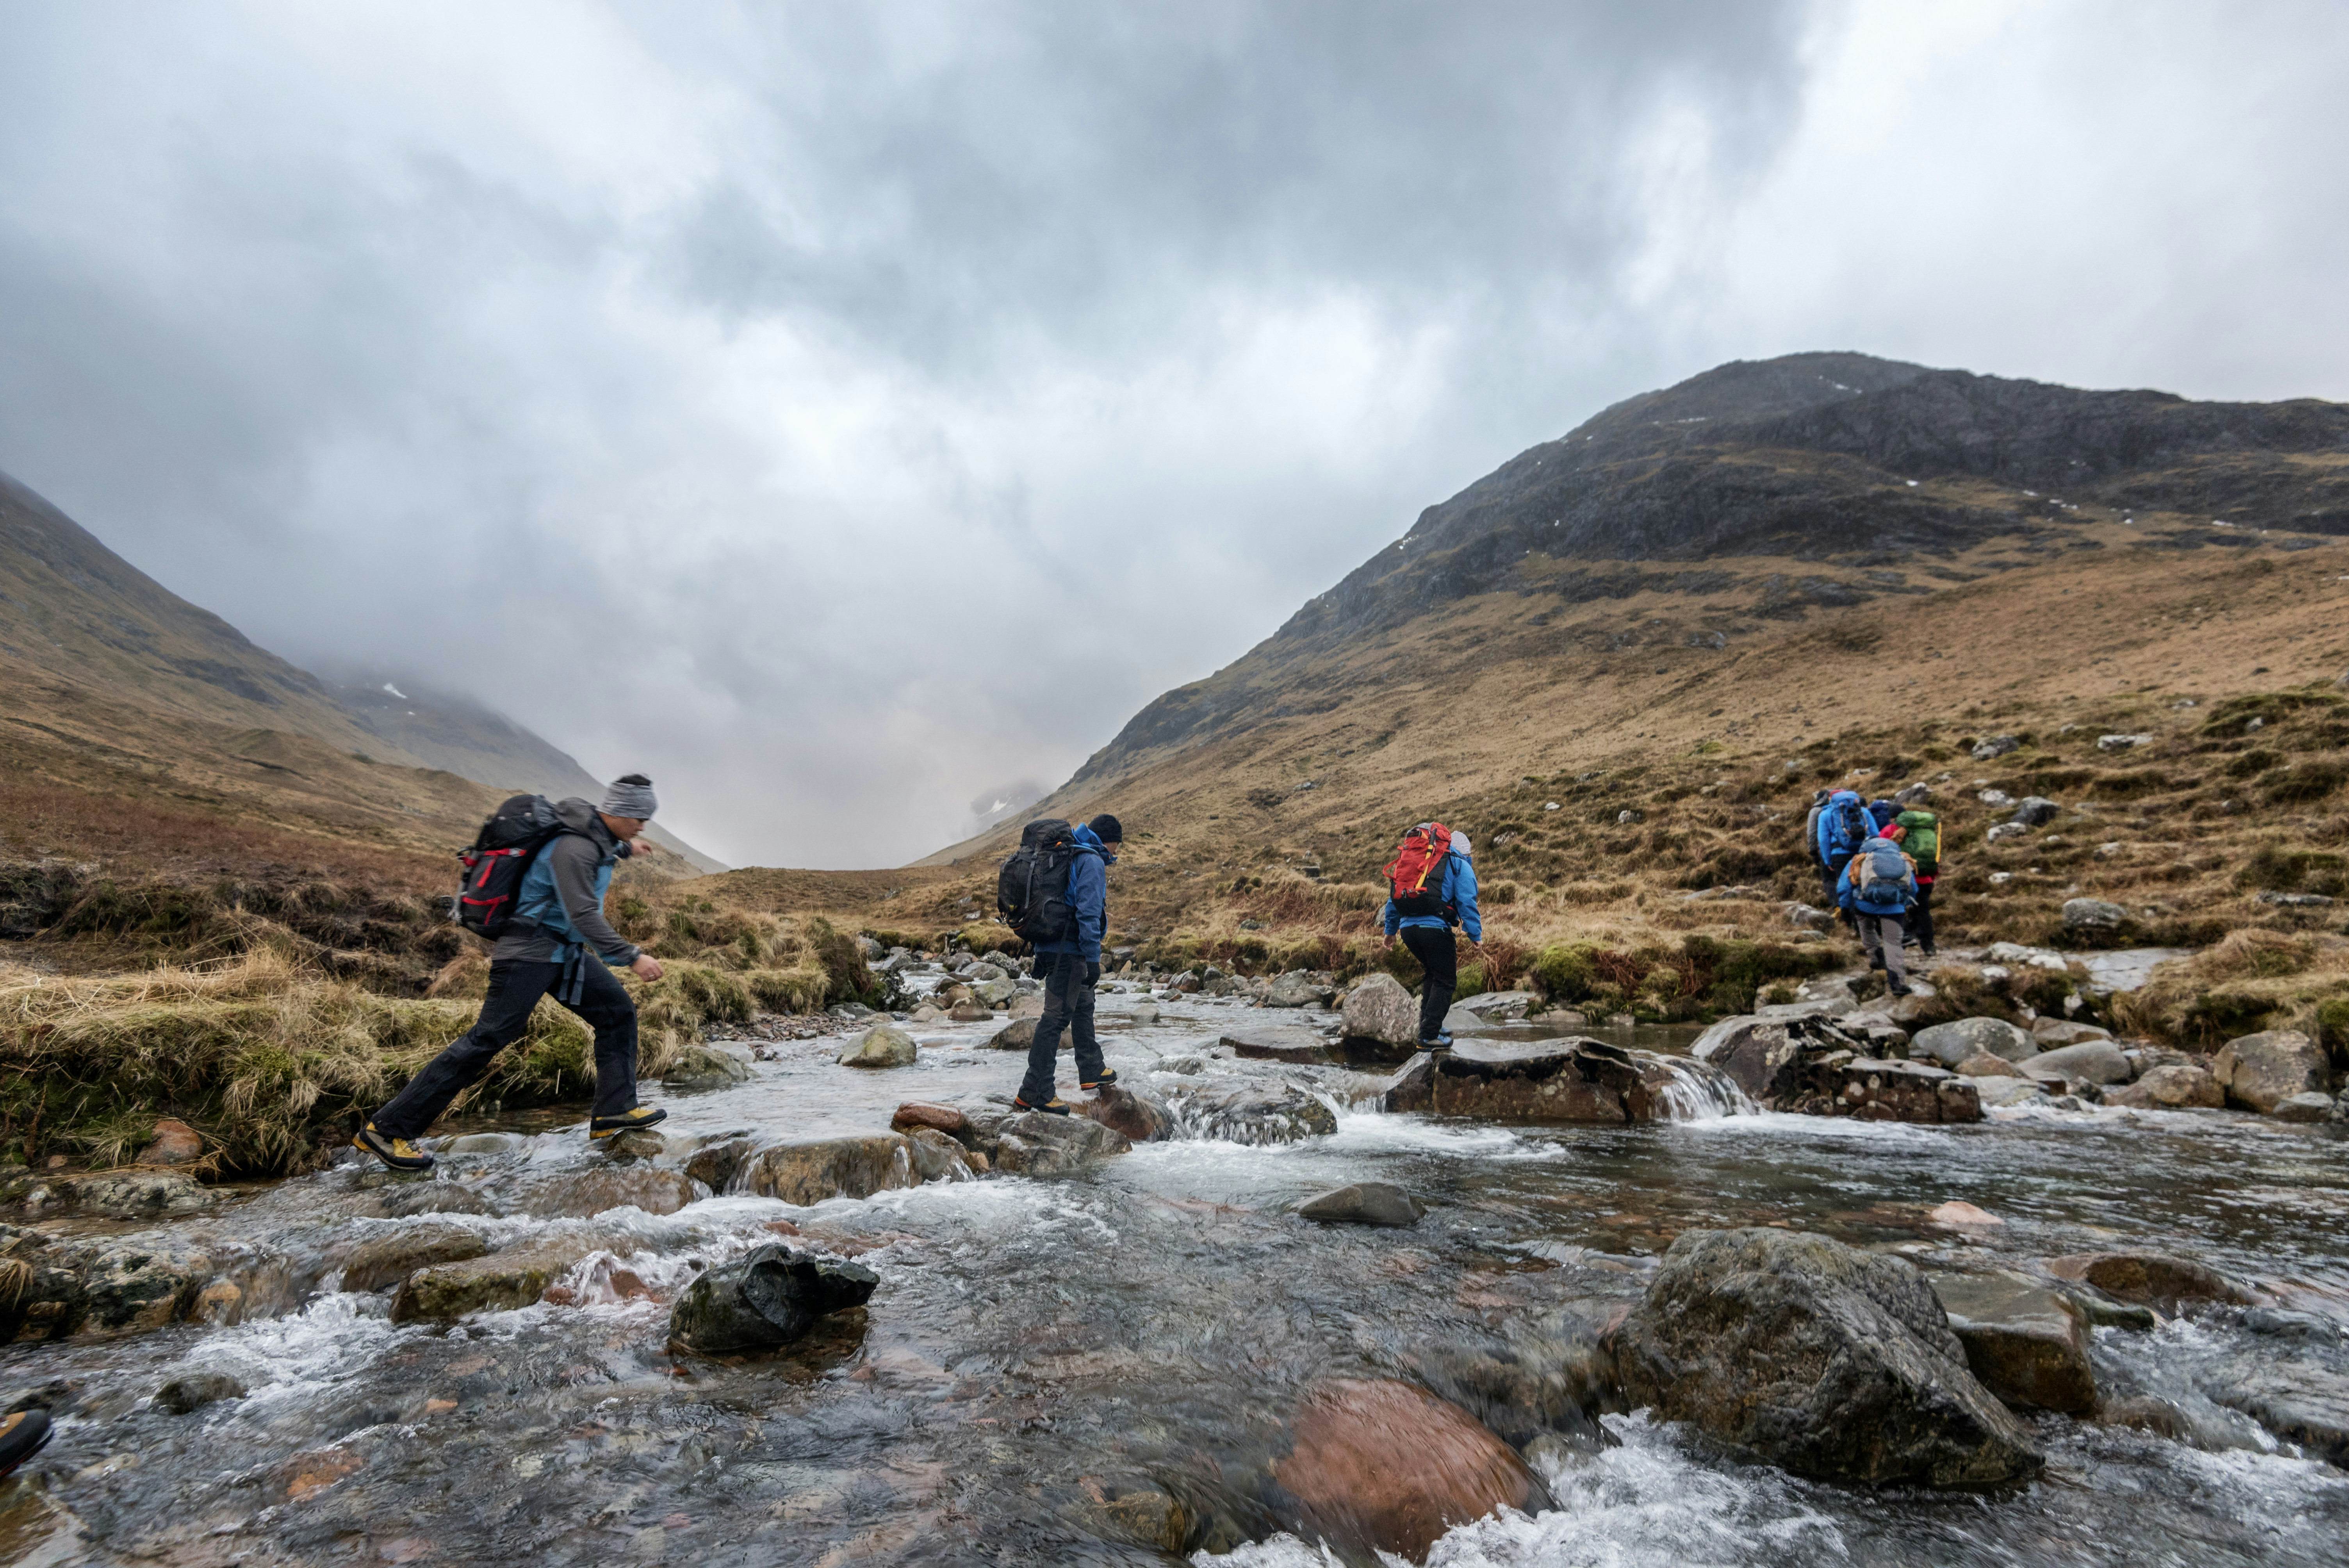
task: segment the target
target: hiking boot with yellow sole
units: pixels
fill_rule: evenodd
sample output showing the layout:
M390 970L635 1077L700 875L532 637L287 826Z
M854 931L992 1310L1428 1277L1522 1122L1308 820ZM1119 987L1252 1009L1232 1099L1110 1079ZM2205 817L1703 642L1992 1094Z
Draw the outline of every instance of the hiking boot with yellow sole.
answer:
M1037 1112L1064 1117L1071 1116L1071 1111L1065 1102L1057 1098L1037 1104L1032 1104L1020 1098L1015 1097L1010 1103L1015 1112Z
M435 1162L433 1157L422 1151L406 1139L383 1135L370 1120L353 1140L354 1146L373 1154L392 1169L403 1171L419 1172L430 1170Z
M52 1436L51 1420L47 1411L36 1408L0 1417L0 1477L5 1477L40 1450Z
M663 1109L639 1106L626 1112L613 1116L591 1118L590 1140L601 1140L626 1131L647 1128L665 1119L667 1113Z

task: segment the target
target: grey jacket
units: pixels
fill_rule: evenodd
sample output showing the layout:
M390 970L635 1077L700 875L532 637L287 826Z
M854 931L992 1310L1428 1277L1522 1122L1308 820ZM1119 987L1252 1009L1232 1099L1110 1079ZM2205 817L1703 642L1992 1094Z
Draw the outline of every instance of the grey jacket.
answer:
M632 848L612 834L591 802L575 797L556 803L555 813L573 831L557 836L542 852L542 863L552 875L555 892L574 930L607 964L616 967L633 964L641 950L614 931L605 915L597 880L606 859L626 859ZM492 961L554 962L564 944L561 934L536 925L518 924L502 936L492 948Z

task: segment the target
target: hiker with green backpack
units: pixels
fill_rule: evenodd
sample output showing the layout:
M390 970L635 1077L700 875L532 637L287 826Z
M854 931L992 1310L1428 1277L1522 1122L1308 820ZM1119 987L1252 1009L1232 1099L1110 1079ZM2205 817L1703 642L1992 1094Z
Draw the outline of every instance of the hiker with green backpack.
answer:
M1932 812L1912 808L1899 812L1885 835L1899 843L1914 866L1915 897L1911 904L1905 940L1918 944L1921 956L1932 957L1936 951L1931 903L1932 890L1939 872L1939 839L1938 816Z

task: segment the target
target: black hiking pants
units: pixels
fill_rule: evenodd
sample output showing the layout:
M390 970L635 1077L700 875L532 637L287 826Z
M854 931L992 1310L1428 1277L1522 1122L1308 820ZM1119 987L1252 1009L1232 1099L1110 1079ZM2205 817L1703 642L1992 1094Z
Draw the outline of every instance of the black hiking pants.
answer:
M413 1140L424 1134L459 1095L486 1074L498 1053L524 1035L536 1003L554 988L564 974L563 965L507 959L492 963L487 995L475 1026L436 1057L388 1103L374 1114L373 1123L383 1135ZM584 984L578 1002L564 1004L594 1030L596 1088L593 1115L619 1115L636 1107L638 1034L636 1005L621 984L603 964L590 956L584 961Z
M1403 944L1423 966L1423 975L1418 1039L1423 1046L1434 1042L1444 1032L1444 1021L1457 988L1457 951L1452 929L1402 926L1399 934Z
M1064 1031L1070 1035L1081 1081L1097 1081L1106 1063L1095 1034L1095 996L1093 985L1088 980L1089 965L1079 953L1038 954L1037 970L1044 978L1044 1009L1038 1021L1019 1098L1030 1106L1043 1105L1053 1098L1060 1046Z
M1936 951L1931 903L1933 882L1920 877L1914 901L1908 913L1908 934L1919 943L1922 952L1929 956Z

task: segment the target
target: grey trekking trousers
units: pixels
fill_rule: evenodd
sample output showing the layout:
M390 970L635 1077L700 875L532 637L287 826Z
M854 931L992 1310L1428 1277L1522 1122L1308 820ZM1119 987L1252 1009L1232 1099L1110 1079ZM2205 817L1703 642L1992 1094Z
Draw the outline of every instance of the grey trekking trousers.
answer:
M1890 982L1896 986L1905 985L1905 965L1903 948L1904 921L1900 914L1881 915L1855 912L1862 944L1871 962L1881 958Z

